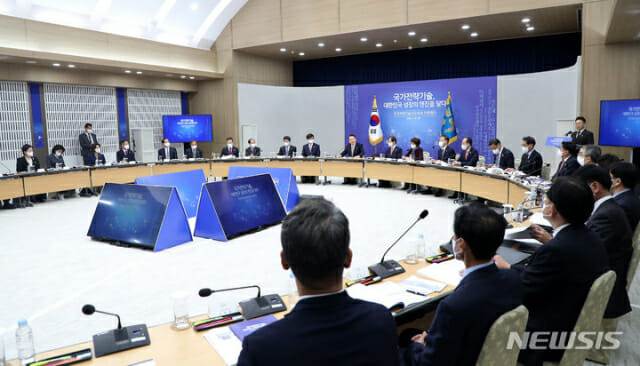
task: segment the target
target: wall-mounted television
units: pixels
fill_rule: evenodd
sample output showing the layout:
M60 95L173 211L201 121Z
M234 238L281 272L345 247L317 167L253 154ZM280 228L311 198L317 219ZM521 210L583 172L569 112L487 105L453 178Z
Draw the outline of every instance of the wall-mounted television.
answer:
M600 118L599 145L634 147L640 147L640 99L633 99L629 100L602 100L600 108Z
M191 140L200 141L213 141L212 130L212 115L163 115L163 136L173 142L190 142Z

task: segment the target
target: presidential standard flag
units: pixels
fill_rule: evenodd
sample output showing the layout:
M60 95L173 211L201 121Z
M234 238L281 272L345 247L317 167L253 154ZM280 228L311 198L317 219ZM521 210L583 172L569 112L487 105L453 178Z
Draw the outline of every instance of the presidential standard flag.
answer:
M369 140L371 144L375 146L383 140L383 133L378 112L377 105L376 96L374 95L372 110L370 119L369 134Z
M441 135L447 136L449 139L449 143L452 143L457 140L457 132L455 126L453 114L451 104L451 94L449 91L448 95L443 121L441 129Z

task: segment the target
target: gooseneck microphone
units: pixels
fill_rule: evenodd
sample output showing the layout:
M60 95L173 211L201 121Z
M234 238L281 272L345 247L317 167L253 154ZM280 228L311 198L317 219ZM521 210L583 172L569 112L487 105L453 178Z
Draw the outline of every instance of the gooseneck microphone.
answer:
M385 257L388 253L410 230L421 220L427 217L429 213L425 208L420 214L418 218L392 243L384 253L379 263L377 263L369 267L369 270L377 276L379 276L383 278L387 278L405 272L404 268L396 261L394 260L385 261Z
M96 310L94 306L90 304L87 304L83 306L82 311L85 315L91 315L96 312L99 313L107 315L115 316L118 320L118 324L117 329L121 329L122 328L120 316L118 314L106 312L98 310Z
M261 296L261 288L257 285L244 286L212 290L209 288L201 288L198 293L200 297L207 297L215 293L220 292L232 291L252 288L256 288L258 291L256 297L243 301L239 303L243 315L245 319L251 319L286 310L287 309L285 304L280 296L276 294L272 294Z
M94 349L96 357L101 357L110 354L130 349L148 345L150 344L150 340L146 324L141 324L122 327L120 316L118 314L106 312L100 310L96 310L92 304L87 304L82 307L82 313L86 315L91 315L95 313L99 313L107 315L114 316L118 319L118 324L116 329L111 330L97 334L93 336Z
M246 286L231 288L212 290L208 288L203 288L199 290L199 296L202 297L207 297L214 293L238 290L242 289L255 288L258 290L256 298L260 298L261 296L261 290L259 286L255 285L249 285L251 286Z

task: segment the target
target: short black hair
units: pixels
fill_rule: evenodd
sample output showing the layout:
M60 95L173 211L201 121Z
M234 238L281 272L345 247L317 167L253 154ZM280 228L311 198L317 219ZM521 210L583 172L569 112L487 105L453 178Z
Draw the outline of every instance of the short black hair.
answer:
M491 139L488 144L489 146L492 145L496 145L501 144L501 141L499 139L495 138L493 139Z
M24 144L26 145L23 145L21 149L24 154L28 149L33 147L33 146L29 144Z
M323 198L312 198L301 202L286 216L282 223L281 236L281 241L284 257L297 279L306 287L313 289L322 289L328 285L341 282L344 268L349 249L350 236L348 219L333 203Z
M161 142L164 143L166 139L168 142L169 139L165 137L163 138L162 138Z
M622 185L626 188L633 189L637 183L638 179L638 170L632 163L624 162L618 162L611 165L610 172L613 177L621 179Z
M601 149L599 146L593 145L584 145L584 157L585 157L589 156L591 160L595 163L600 159L601 155Z
M55 154L56 151L61 150L62 150L63 154L65 152L65 148L61 145L60 144L56 144L52 149L52 154Z
M421 141L418 137L414 137L409 141L414 144L418 147L420 146L421 142Z
M249 143L250 144L253 139L255 143L255 139L253 138L249 138L247 143Z
M469 246L474 257L478 260L490 260L495 254L497 249L501 244L503 240L507 223L502 215L482 204L474 203L473 204L462 206L455 211L454 218L454 232L456 237L464 239Z
M575 171L574 176L581 179L586 183L589 184L593 182L598 182L601 186L607 190L611 189L612 182L607 170L599 166L595 165L588 165L582 167Z
M286 140L290 142L291 141L291 137L289 136L285 136L284 135L283 140Z
M306 135L306 139L312 138L316 137L311 133L309 133Z
M389 136L388 140L390 140L395 143L397 142L396 137L394 136Z
M122 139L124 140L120 140L120 145L122 146L126 141L127 143L130 142L126 139Z
M233 137L228 137L224 140L226 141L230 141L229 140L233 141Z
M465 137L464 136L463 141L466 139L468 145L471 146L473 145L473 141L471 137Z
M84 127L85 129L89 127L92 127L92 124L90 123L85 123Z
M607 170L615 163L622 161L620 158L615 155L611 154L604 154L597 160L597 164Z
M532 145L535 146L536 142L535 138L531 136L526 136L521 139L528 145Z
M568 141L564 141L560 144L562 148L570 153L570 155L575 156L577 155L578 151L577 145L575 143Z
M355 134L351 134L347 137L352 137L356 138Z
M584 225L590 216L593 209L594 203L593 193L586 183L577 177L571 176L563 176L555 179L550 188L546 193L547 197L553 204L555 208L564 219L571 224L578 225Z
M575 118L575 121L581 120L582 121L586 124L586 118L582 116L579 116Z
M91 150L91 151L95 152L95 150L99 145L100 147L102 146L98 143L94 143L96 144L91 144L90 148Z
M451 140L450 139L449 137L445 135L441 135L440 137L442 138L446 138L444 139L448 142L447 143Z

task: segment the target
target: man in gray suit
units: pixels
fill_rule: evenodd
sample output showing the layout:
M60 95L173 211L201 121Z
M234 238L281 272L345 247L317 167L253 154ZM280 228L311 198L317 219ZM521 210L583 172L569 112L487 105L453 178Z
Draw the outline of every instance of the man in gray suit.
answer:
M84 165L87 165L87 157L91 151L91 145L99 143L96 136L93 132L91 123L86 123L84 127L84 131L79 137L79 141L81 148L81 153L83 160Z

